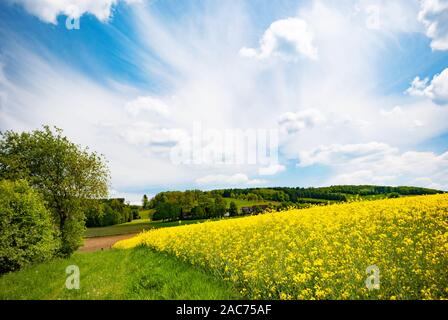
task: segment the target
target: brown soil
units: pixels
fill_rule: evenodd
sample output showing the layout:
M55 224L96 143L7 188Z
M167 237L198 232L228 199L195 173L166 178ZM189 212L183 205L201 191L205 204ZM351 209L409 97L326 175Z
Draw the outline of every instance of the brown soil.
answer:
M84 246L79 249L78 248L78 252L90 252L110 249L117 241L127 239L137 235L137 233L132 234L118 235L100 237L86 238L84 241Z

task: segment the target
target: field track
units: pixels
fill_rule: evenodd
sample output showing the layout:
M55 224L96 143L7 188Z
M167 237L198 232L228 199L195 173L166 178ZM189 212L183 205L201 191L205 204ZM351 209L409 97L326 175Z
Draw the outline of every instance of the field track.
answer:
M100 237L86 238L85 237L84 244L79 250L78 248L78 252L92 252L101 250L105 250L109 249L118 241L128 239L138 234L136 233L131 233L133 234L128 234L109 236Z

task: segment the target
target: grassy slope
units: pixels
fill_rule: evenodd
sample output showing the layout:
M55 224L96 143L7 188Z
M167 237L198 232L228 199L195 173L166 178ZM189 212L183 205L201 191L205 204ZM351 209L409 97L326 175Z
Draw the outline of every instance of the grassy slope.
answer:
M265 205L272 204L276 205L280 203L278 202L273 201L257 200L244 200L232 198L224 198L225 202L226 200L226 205L229 206L230 204L230 202L235 202L239 210L242 207L248 206L246 207L257 205L262 205L267 204Z
M179 221L169 222L154 221L150 221L146 219L138 219L131 222L122 224L104 227L92 228L88 228L85 235L87 238L92 237L96 237L116 235L138 233L144 230L150 230L148 229L158 228L169 227L202 222L207 221L207 219L199 220L182 220L179 224Z
M238 299L239 297L228 284L201 270L165 254L155 252L148 248L140 247L132 250L111 250L92 253L76 254L71 258L66 260L61 259L30 267L21 271L4 275L0 279L0 299ZM69 290L65 288L66 275L65 268L73 264L80 267L80 290Z
M139 214L142 219L147 219L151 218L155 210L153 209L149 209L147 210L143 210L139 211Z

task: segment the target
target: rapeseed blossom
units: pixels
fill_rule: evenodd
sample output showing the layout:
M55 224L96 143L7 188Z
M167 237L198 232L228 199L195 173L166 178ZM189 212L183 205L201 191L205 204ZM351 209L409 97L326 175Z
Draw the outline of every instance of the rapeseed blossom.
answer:
M433 299L448 298L448 194L358 202L291 210L241 218L148 231L130 239L118 242L114 248L126 249L145 244L156 250L172 254L182 260L209 270L219 277L231 282L239 292L252 299ZM378 290L369 290L366 286L366 268L373 265L378 266L380 273L380 285Z

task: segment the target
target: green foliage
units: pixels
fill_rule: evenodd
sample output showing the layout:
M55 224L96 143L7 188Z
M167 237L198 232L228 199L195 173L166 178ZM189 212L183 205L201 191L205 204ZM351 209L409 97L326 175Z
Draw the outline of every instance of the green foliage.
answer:
M125 203L123 198L113 199L91 200L90 203L85 212L86 218L86 227L101 227L108 226L130 222L136 217L139 218L138 208L136 208L126 204Z
M141 210L140 208L137 208L138 212L138 219L151 219L154 212L154 209Z
M389 195L409 195L441 193L441 191L423 188L411 187L358 186L333 186L317 188L298 188L287 187L265 188L233 189L214 190L205 192L197 190L190 190L183 192L161 192L149 201L149 207L155 210L153 220L200 219L222 217L226 211L226 200L235 202L237 212L241 209L242 214L257 214L270 209L283 210L289 208L306 208L312 205L325 205L352 200L356 197L376 197L383 198ZM233 208L229 215L236 215Z
M237 216L238 214L238 208L235 202L233 201L231 202L230 203L229 212L230 216Z
M140 208L139 206L131 205L130 207L130 211L131 221L137 219L141 219L142 217L140 215Z
M254 195L258 196L258 200L274 201L283 203L287 202L298 203L317 203L313 201L306 202L310 199L334 201L339 202L344 202L348 200L348 195L352 196L355 195L363 196L384 195L384 197L391 193L396 193L399 195L421 195L443 193L443 191L425 188L400 186L401 187L378 186L362 185L358 186L350 185L344 185L340 186L335 186L315 188L286 187L266 188L232 189L214 190L225 198L229 198L247 200L255 199ZM320 201L322 204L326 201Z
M215 192L204 192L196 190L191 191L179 192L163 192L156 195L150 202L150 207L154 209L155 211L152 218L154 220L167 220L190 219L194 219L215 218L224 216L227 209L226 202L221 195Z
M0 179L8 179L12 180L25 179L42 194L49 210L52 214L54 223L58 226L61 243L59 254L63 256L69 255L77 249L82 243L82 238L84 231L84 213L87 200L104 197L107 195L108 188L109 172L102 157L69 141L58 128L51 130L47 125L41 130L30 132L16 133L11 130L0 134Z
M158 203L155 208L156 211L153 215L153 220L176 220L181 218L181 208L178 204L174 203Z
M390 193L386 196L389 198L399 198L400 196L400 194L396 192L391 192L393 193Z
M44 205L43 199L36 191L31 188L25 180L14 181L1 180L0 186L0 274L5 272L14 271L32 263L41 262L50 259L57 248L58 242L55 238L55 231L51 219L51 215Z
M150 206L148 198L146 194L144 194L142 200L142 209L145 210L149 209L149 204Z

